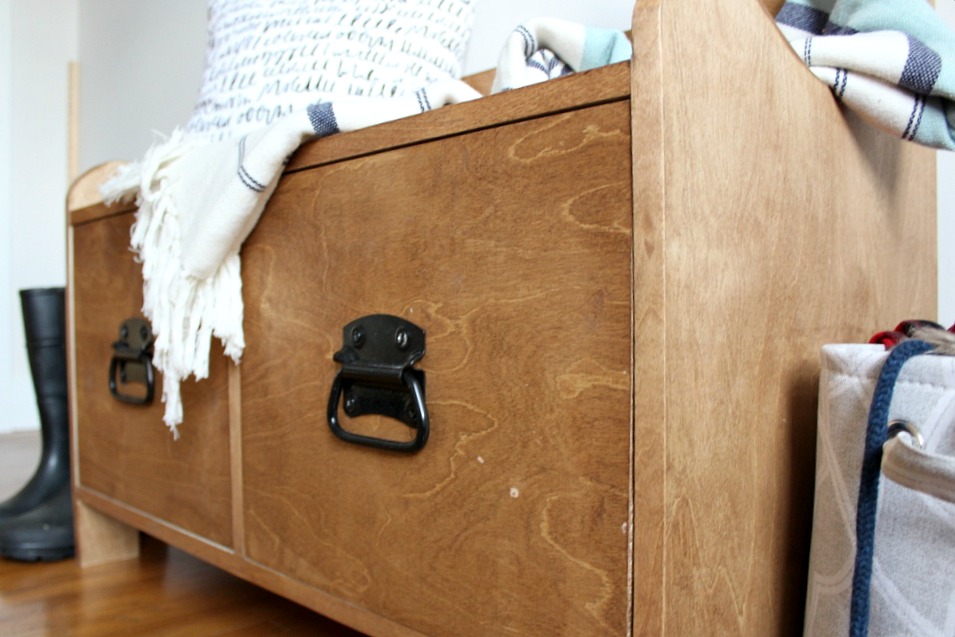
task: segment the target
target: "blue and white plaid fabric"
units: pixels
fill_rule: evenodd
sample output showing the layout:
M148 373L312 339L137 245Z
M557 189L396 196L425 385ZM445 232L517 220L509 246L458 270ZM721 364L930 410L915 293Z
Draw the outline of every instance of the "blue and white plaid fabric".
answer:
M613 29L594 27L561 19L544 17L532 19L518 26L509 36L500 54L492 89L494 93L524 87L575 72L587 70L630 59L632 55L632 46L625 32Z
M901 138L939 149L955 150L955 35L945 25L929 4L923 0L788 0L776 16L777 25L813 73L829 85L837 98L874 125Z

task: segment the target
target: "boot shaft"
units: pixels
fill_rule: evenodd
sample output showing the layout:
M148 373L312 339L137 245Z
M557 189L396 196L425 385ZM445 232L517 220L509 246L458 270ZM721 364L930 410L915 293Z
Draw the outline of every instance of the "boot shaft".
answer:
M65 288L37 288L20 290L20 294L27 350L34 386L36 390L38 405L48 398L65 398L67 391L65 344Z
M20 290L27 349L39 413L42 448L37 469L32 477L17 494L0 504L0 523L4 524L41 506L60 490L69 488L69 429L66 370L64 288Z

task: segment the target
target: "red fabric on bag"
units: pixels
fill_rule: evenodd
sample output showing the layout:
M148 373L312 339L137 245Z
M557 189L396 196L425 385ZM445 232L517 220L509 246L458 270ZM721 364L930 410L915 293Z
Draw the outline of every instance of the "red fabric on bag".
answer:
M918 329L928 327L940 329L945 329L940 325L933 321L922 319L912 319L903 321L896 326L893 330L881 331L872 336L868 342L871 344L882 344L886 349L890 349L901 342L911 337L914 332ZM955 323L947 331L955 333Z

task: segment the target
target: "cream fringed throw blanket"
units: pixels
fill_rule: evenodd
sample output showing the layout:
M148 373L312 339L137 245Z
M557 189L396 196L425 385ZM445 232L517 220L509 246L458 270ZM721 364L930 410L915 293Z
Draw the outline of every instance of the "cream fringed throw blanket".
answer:
M353 130L480 97L475 90L457 79L436 80L406 96L379 98L338 97L314 103L233 138L211 141L178 132L148 151L140 162L126 166L102 188L107 199L136 198L138 208L130 245L141 260L144 282L144 314L151 322L155 336L153 362L163 375L164 421L178 437L177 426L184 421L179 383L193 375L197 381L208 376L211 338L221 339L226 354L238 364L244 348L240 247L257 222L292 152L305 140ZM580 71L631 57L631 49L622 32L591 28L556 20L540 20L518 28L502 54L503 89L516 88L562 74L565 66ZM553 52L540 50L549 43L571 62L566 66ZM454 5L446 0L440 1L442 7Z
M237 139L203 143L184 138L181 132L149 150L141 162L126 166L102 188L108 199L136 197L138 209L130 243L142 262L144 285L143 313L151 321L155 337L153 363L163 374L164 422L178 435L177 426L184 419L178 384L191 375L197 380L207 378L211 337L220 338L228 356L238 363L244 348L243 311L239 249L261 214L291 153L307 139L356 129L418 113L453 102L460 102L480 97L476 91L460 81L447 80L417 91L413 97L340 101L315 104Z

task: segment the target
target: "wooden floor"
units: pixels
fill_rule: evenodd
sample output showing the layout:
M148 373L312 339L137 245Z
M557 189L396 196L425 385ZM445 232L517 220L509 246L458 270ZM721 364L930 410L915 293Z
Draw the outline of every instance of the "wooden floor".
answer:
M90 637L123 636L242 637L275 636L362 637L357 633L195 559L144 535L141 555L138 559L80 570L75 560L50 563L23 563L0 559L0 637ZM39 455L38 434L0 434L0 502L10 496L31 476Z

